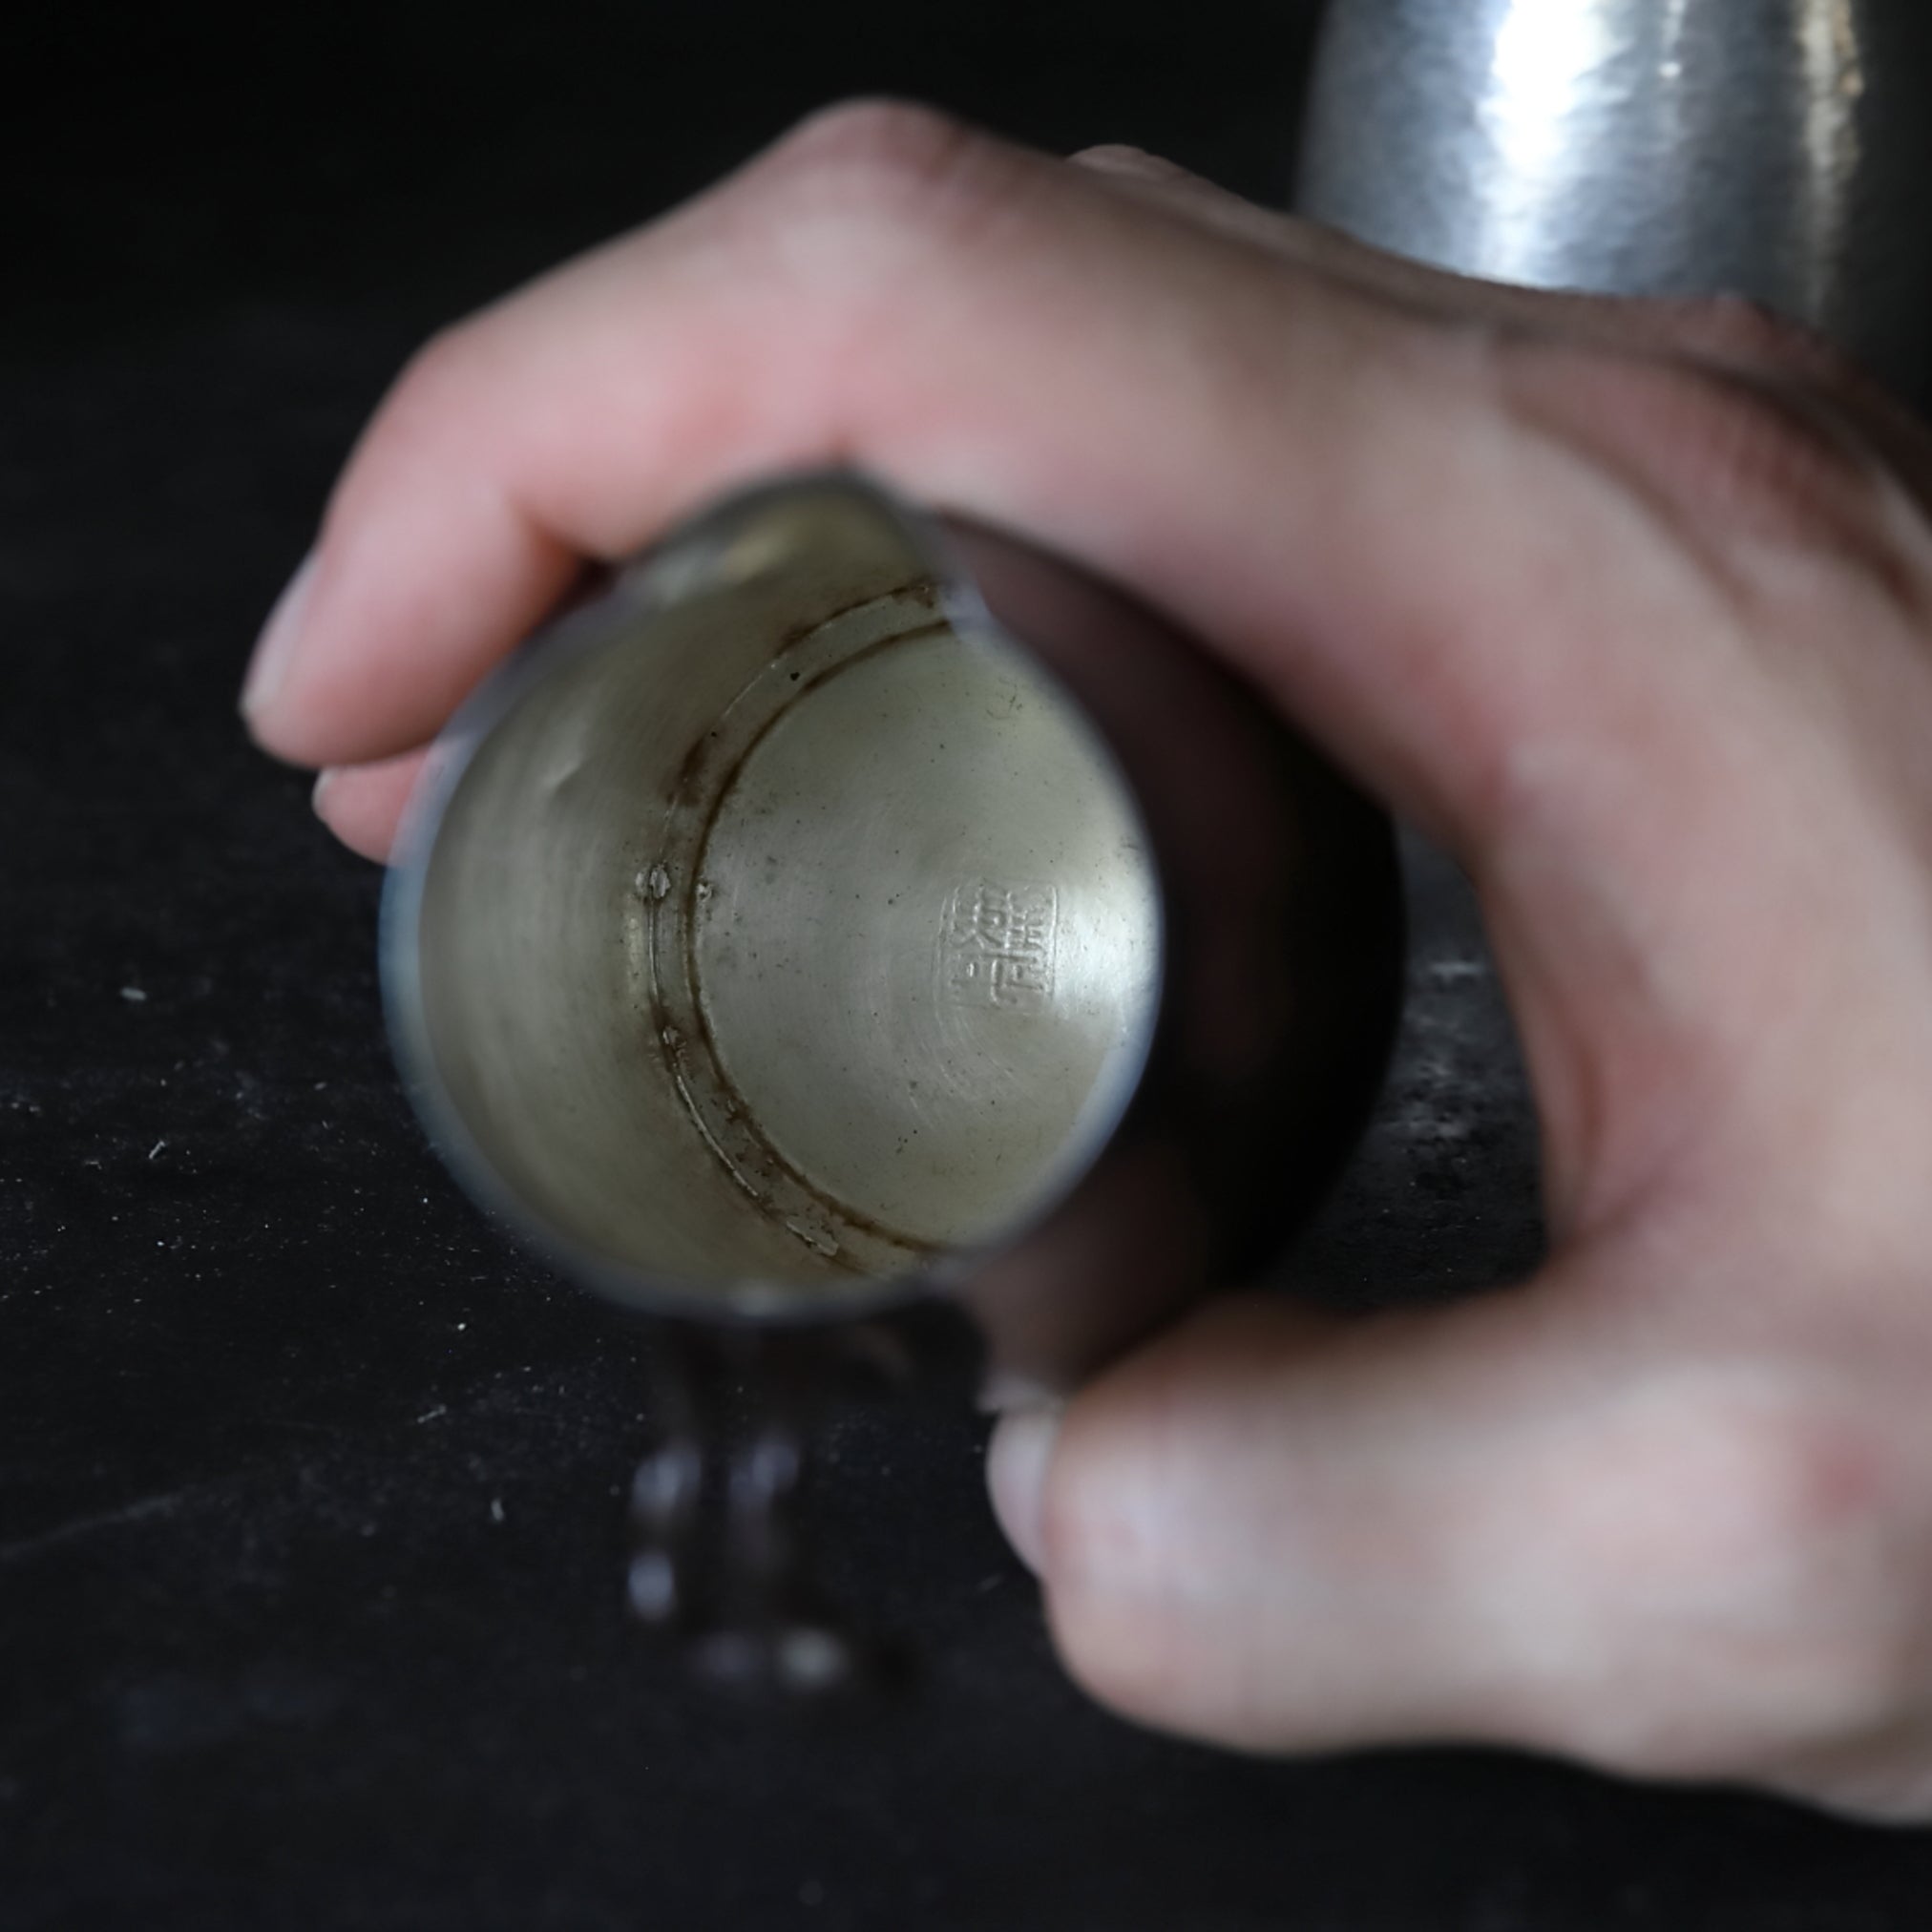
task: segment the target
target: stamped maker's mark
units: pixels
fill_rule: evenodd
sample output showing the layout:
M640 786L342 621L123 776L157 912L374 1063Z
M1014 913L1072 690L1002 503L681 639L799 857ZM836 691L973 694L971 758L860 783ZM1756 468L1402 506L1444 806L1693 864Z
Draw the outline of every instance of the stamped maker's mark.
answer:
M976 880L961 886L948 899L941 941L941 976L950 996L960 1004L1027 1014L1042 1013L1051 1005L1054 986L1054 953L1058 913L1057 894L1051 887L1018 887Z

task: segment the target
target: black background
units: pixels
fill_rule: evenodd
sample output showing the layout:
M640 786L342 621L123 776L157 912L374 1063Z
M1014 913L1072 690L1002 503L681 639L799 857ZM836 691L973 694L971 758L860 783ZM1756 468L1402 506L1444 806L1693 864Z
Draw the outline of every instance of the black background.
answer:
M916 94L1052 148L1130 138L1270 200L1286 185L1309 7L1027 5L551 0L518 10L357 3L224 20L158 8L9 15L10 130L0 319L0 1927L1001 1928L1001 1932L1873 1932L1932 1923L1932 1838L1859 1831L1733 1795L1649 1793L1503 1754L1425 1753L1269 1766L1146 1736L1087 1706L1053 1665L1032 1585L1003 1548L981 1500L981 1425L937 1398L852 1415L835 1433L827 1505L835 1583L924 1656L910 1693L809 1718L750 1711L695 1686L621 1618L622 1484L649 1432L638 1339L482 1227L425 1151L387 1061L372 973L375 872L333 849L305 810L305 784L247 748L232 703L254 627L305 545L330 475L390 372L428 330L561 255L670 204L822 101L861 90ZM1354 1298L1472 1290L1520 1272L1537 1253L1533 1130L1467 901L1446 867L1415 853L1412 1003L1393 1081L1357 1167L1292 1266L1303 1287Z

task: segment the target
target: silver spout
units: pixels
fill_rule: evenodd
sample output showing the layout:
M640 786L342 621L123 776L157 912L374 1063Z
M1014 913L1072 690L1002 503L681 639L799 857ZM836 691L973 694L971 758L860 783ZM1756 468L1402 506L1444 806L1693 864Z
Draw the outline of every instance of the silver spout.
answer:
M1932 8L1922 0L1334 0L1316 59L1296 194L1300 211L1388 249L1461 272L1520 284L1643 295L1744 294L1823 331L1914 401L1932 402Z

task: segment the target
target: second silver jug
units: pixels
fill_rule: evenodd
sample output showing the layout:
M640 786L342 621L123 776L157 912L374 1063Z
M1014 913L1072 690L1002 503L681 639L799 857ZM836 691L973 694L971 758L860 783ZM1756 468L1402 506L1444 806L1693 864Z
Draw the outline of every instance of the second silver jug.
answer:
M1296 207L1376 245L1463 273L1515 283L1631 295L1744 294L1820 330L1921 406L1932 398L1932 9L1922 0L1331 0L1308 99Z

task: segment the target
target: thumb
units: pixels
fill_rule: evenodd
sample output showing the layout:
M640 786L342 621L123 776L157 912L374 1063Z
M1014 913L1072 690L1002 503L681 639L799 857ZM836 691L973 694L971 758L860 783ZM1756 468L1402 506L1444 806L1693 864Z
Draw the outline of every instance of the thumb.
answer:
M1064 1410L1009 1417L994 1443L989 1475L1007 1533L1040 1574L1056 1641L1072 1673L1106 1704L1164 1729L1269 1752L1426 1739L1525 1743L1652 1776L1746 1774L1794 1742L1856 1723L1865 1646L1818 1639L1858 1614L1841 1586L1873 1521L1860 1501L1870 1462L1855 1413L1736 1358L1701 1366L1663 1352L1606 1300L1546 1279L1533 1288L1451 1310L1344 1325L1260 1297L1215 1304L1102 1376Z

